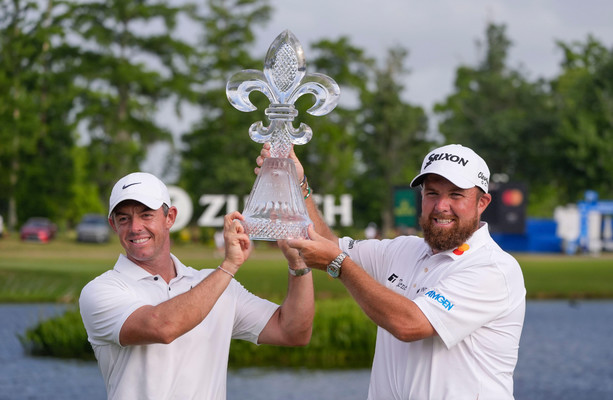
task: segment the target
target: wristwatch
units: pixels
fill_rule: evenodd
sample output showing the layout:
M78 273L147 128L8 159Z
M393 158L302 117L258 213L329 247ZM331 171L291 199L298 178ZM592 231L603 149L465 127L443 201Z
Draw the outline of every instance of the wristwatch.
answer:
M348 255L347 253L343 252L337 256L327 267L327 273L333 278L337 278L340 276L341 270L341 265L343 261Z
M311 273L311 268L308 267L300 269L293 269L288 266L288 272L292 275L298 277L308 274L310 271Z

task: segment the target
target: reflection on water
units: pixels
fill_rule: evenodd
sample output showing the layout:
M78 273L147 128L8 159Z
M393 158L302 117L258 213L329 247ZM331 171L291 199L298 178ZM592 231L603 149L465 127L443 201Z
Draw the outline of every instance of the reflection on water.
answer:
M609 344L609 336L613 329L613 301L601 301L571 303L564 301L529 301L527 307L526 320L520 346L519 362L515 374L515 399L520 400L564 400L613 399L613 348ZM52 399L75 400L104 400L106 396L103 382L96 363L54 359L26 357L16 336L35 324L39 320L63 312L64 306L41 304L17 305L0 305L0 400L44 400ZM228 377L228 400L308 400L317 399L352 400L365 398L370 374L368 370L333 371L283 370L249 368L230 371Z

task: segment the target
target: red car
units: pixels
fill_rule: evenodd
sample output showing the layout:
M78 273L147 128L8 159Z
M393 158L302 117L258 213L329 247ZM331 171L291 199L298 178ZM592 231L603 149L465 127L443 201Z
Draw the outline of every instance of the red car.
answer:
M21 240L28 241L36 241L46 243L54 237L57 231L56 225L46 218L40 217L33 217L28 219L21 229L20 234Z

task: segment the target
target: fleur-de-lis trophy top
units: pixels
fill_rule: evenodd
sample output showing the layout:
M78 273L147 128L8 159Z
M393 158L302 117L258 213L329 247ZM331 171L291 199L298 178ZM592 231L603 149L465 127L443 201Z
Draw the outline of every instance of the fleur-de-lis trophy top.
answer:
M257 110L248 97L252 91L261 91L270 101L270 106L264 111L271 123L266 128L261 121L252 124L249 130L250 137L257 143L271 142L271 157L287 158L292 144L303 145L312 139L312 129L302 122L297 130L291 124L298 113L293 105L299 97L305 94L313 94L316 102L307 112L312 115L319 116L327 114L334 109L338 102L341 89L331 77L317 73L306 74L306 62L302 46L292 32L285 29L273 42L269 48L265 60L263 71L249 69L238 72L231 77L226 86L227 97L232 105L240 111L247 112Z
M301 189L299 184L294 162L288 158L293 144L306 144L312 137L312 129L302 122L296 130L292 123L298 112L293 105L297 99L304 94L314 95L315 103L307 112L316 116L324 115L333 110L338 102L340 89L334 80L323 74L306 74L306 63L302 46L290 31L286 30L279 35L270 46L266 56L263 72L258 70L243 70L233 75L228 82L226 88L227 97L232 105L240 111L247 112L257 110L248 97L252 91L261 91L270 101L270 106L264 111L271 124L265 127L261 121L252 124L249 129L251 139L259 143L271 142L271 157L265 159L246 203L243 213L245 219L242 223L251 239L272 240L308 237L307 230L310 221Z

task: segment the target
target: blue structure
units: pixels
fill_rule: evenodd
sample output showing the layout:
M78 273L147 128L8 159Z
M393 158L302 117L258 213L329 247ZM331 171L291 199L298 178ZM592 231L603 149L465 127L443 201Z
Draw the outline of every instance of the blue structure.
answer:
M579 236L575 243L572 243L573 247L586 251L589 251L589 244L588 217L591 212L597 212L601 215L613 215L613 201L599 201L597 192L593 191L586 191L585 196L585 200L577 203L580 216L580 231ZM602 232L602 225L599 230Z
M562 251L562 240L556 236L557 223L553 220L549 219L534 219L528 218L526 221L526 232L522 234L491 233L492 237L503 250L511 252L523 252L558 253Z

